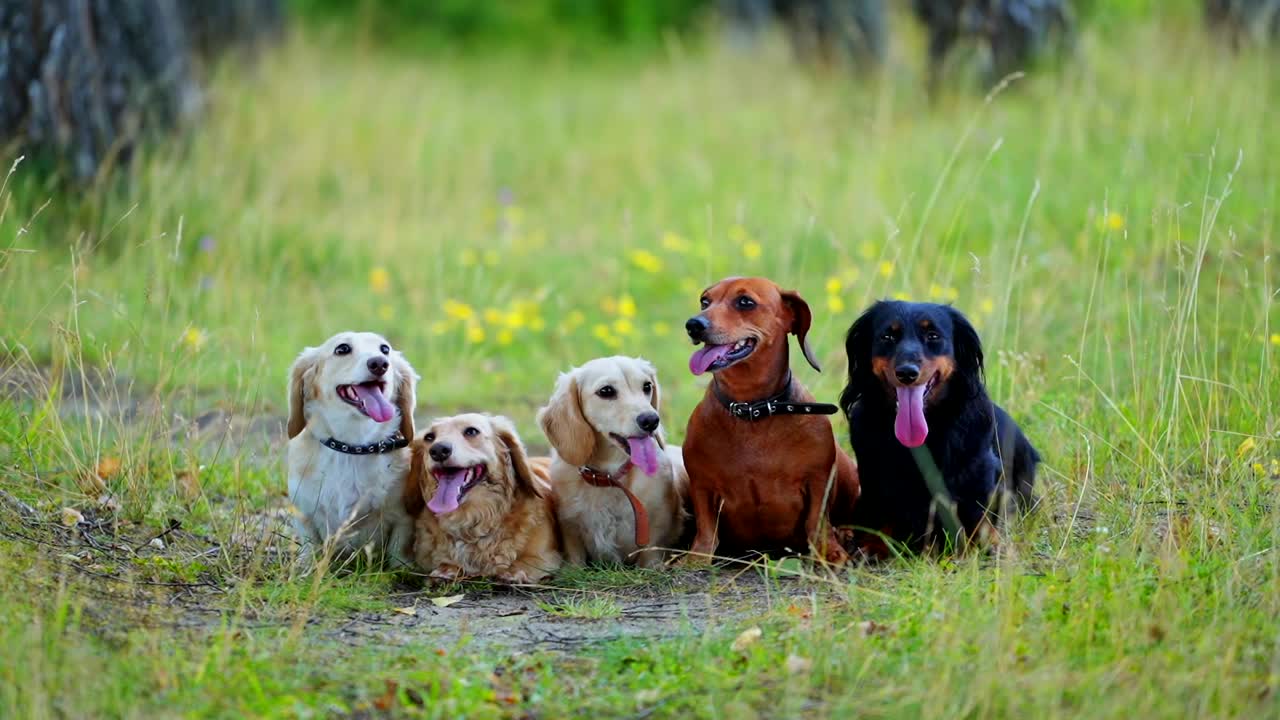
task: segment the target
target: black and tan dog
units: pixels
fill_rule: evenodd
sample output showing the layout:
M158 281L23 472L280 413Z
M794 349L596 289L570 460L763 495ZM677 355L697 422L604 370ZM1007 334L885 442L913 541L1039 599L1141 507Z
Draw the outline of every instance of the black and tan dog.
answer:
M848 419L863 493L854 510L854 524L872 532L859 535L861 549L874 558L889 553L881 538L897 541L916 552L943 539L943 524L925 474L935 468L967 537L995 538L989 532L1010 498L1017 507L1029 505L1039 455L1011 417L988 398L983 381L983 352L977 332L959 311L944 305L888 301L876 302L853 323L847 335L848 379L840 404Z

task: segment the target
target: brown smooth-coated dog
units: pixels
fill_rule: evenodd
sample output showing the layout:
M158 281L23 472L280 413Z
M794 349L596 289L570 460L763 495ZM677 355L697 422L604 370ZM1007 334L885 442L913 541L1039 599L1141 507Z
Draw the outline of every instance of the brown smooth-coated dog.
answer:
M689 361L693 374L715 373L705 395L690 417L683 450L696 526L691 558L722 554L811 550L831 563L842 563L848 558L831 523L846 523L859 493L857 470L851 458L836 445L830 420L822 415L776 415L753 421L734 416L723 401L750 402L780 396L794 403L814 403L812 395L790 374L788 334L796 335L807 362L820 371L806 338L813 317L807 304L795 291L784 291L765 278L728 278L705 290L701 298L702 311L685 325L692 340L705 345ZM827 491L833 464L836 471L834 485Z

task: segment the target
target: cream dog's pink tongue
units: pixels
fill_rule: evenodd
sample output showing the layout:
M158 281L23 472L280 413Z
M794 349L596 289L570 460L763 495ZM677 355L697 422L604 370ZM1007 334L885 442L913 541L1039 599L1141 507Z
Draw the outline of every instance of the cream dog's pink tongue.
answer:
M436 475L438 487L433 497L427 504L428 508L436 514L445 514L455 511L459 506L459 496L462 488L468 476L468 470L457 470Z
M900 443L908 447L918 447L925 442L928 432L928 428L923 409L924 384L897 388L898 407L895 422L895 434Z
M706 372L709 367L716 362L724 358L730 351L732 346L727 344L725 345L708 345L696 351L691 357L689 363L689 368L694 375L700 375Z
M660 449L654 437L646 435L626 438L629 445L631 461L647 475L651 476L658 472L659 466L658 454Z
M380 423L389 421L394 418L395 411L393 407L386 399L379 385L372 383L355 384L353 388L360 399L367 416Z

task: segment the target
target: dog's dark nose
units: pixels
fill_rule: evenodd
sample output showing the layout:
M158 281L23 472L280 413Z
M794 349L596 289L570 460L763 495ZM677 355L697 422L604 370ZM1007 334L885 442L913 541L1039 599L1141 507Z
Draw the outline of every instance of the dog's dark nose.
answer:
M445 442L438 442L430 446L429 453L431 459L437 462L442 462L446 460L450 457L452 449L450 444Z
M639 415L636 419L638 426L644 431L648 433L652 433L659 427L660 421L660 416L655 412L646 412Z
M386 358L380 357L368 359L367 366L369 370L374 376L379 377L383 376L387 371L389 367L389 362Z
M690 318L686 323L685 328L691 340L698 342L703 341L706 333L710 326L709 321L704 317L700 315Z
M895 373L898 380L905 385L913 384L920 377L920 369L918 365L908 363L904 363L895 367Z

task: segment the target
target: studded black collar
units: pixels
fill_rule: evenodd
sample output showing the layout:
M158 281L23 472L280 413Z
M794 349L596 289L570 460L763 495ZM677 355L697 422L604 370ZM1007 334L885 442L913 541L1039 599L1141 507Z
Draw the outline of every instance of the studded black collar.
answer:
M397 432L383 441L361 445L354 445L338 441L332 437L321 442L321 444L335 451L353 455L364 455L381 454L406 447L410 443L401 433Z
M753 423L777 415L834 415L840 410L836 405L825 403L803 403L789 400L793 383L792 375L789 370L781 391L771 397L756 401L738 402L726 396L713 378L711 385L712 392L720 402L733 416Z

